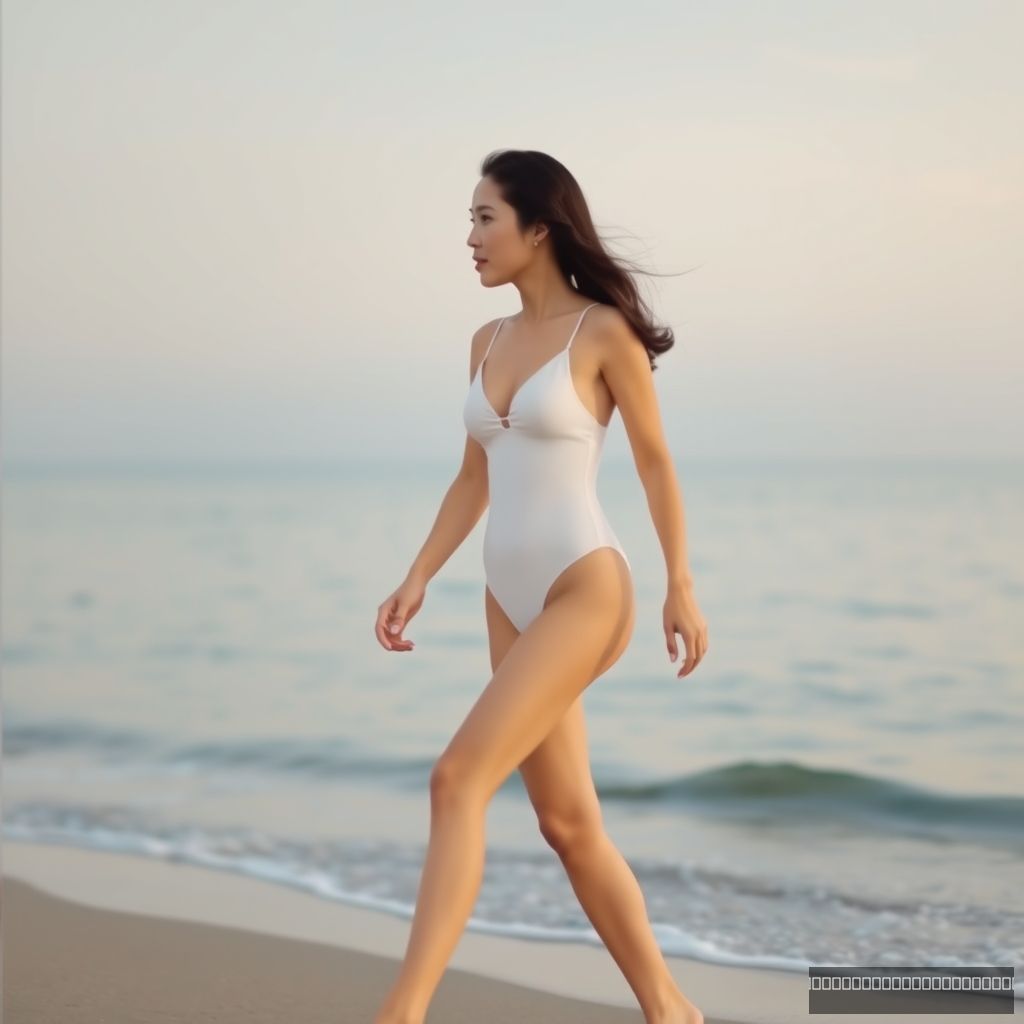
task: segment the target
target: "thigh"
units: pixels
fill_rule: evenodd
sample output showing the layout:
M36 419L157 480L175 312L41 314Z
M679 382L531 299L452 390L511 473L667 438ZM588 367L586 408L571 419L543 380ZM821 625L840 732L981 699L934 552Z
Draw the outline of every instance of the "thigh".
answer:
M601 810L591 771L582 695L575 700L569 709L537 747L518 767L532 805L542 828L577 828L600 825Z
M600 820L600 807L591 774L582 696L578 697L539 745L518 767L533 808L542 824L555 820L559 821ZM492 671L496 669L519 636L519 632L490 592L485 587L485 605Z
M491 679L442 755L444 761L483 788L487 796L544 741L588 685L616 661L628 642L633 623L632 589L622 586L622 573L629 572L619 552L606 548L589 553L563 573L541 613L517 637L499 627L492 639L492 659L497 661Z

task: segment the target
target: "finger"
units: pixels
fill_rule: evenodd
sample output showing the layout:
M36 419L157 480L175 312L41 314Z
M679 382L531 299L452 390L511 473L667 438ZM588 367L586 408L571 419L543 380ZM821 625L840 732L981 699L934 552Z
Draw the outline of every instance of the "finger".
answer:
M706 648L701 638L697 637L696 644L694 663L693 667L695 668L702 662Z
M695 643L693 637L688 635L684 635L684 642L686 653L686 658L683 666L678 675L680 678L689 674L692 670L694 666Z
M672 629L672 659L674 663L677 660L681 650L684 658L686 654L686 641L682 630L677 626ZM679 639L675 639L678 633Z
M387 627L388 620L393 616L397 601L385 601L379 609L375 630L378 639L382 646L387 650L393 650L392 637Z
M406 651L411 650L414 646L413 642L400 636L406 624L405 609L400 607L390 615L387 629L388 637L393 649Z
M675 633L674 629L666 630L666 644L668 653L671 661L675 662L678 652L675 637Z
M393 634L388 637L394 651L406 651L411 650L414 646L414 642L407 638L402 637L398 635Z
M387 631L390 638L394 639L401 640L401 633L404 626L404 616L401 610L398 609L389 614L388 619Z
M382 606L375 624L375 634L382 647L387 650L392 650L391 645L385 629L386 609Z

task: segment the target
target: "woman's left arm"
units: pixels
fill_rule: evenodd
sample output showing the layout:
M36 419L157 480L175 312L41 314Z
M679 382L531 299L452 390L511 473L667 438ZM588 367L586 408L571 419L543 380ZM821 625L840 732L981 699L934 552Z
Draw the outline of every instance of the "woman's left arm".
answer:
M687 658L677 677L688 675L702 659L708 647L708 629L695 599L693 581L687 559L685 519L681 490L664 435L650 361L646 348L619 310L609 309L601 320L601 371L622 417L639 475L645 490L653 522L665 556L667 575L667 594L663 609L663 626L670 660L674 662L678 656L676 633L682 635Z

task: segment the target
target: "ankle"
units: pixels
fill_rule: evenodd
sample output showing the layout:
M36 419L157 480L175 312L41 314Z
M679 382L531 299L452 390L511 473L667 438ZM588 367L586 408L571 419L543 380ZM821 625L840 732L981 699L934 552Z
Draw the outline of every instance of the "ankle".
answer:
M401 1007L387 1000L380 1008L372 1024L424 1024L425 1014L407 1006Z
M644 1007L645 1024L694 1024L703 1020L701 1013L697 1008L676 986L661 993L648 1005Z
M385 1012L382 1009L374 1019L373 1024L423 1024L424 1020L423 1016L418 1016L411 1013L400 1013L389 1011Z

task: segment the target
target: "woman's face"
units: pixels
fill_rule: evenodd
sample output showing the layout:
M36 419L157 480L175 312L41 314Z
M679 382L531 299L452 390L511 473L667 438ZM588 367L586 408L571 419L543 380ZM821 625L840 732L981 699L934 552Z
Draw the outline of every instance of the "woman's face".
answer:
M473 252L474 264L482 285L492 287L509 282L534 258L538 250L533 244L534 230L528 232L526 238L520 233L514 208L501 198L497 185L485 175L474 190L470 212L472 226L467 241Z

